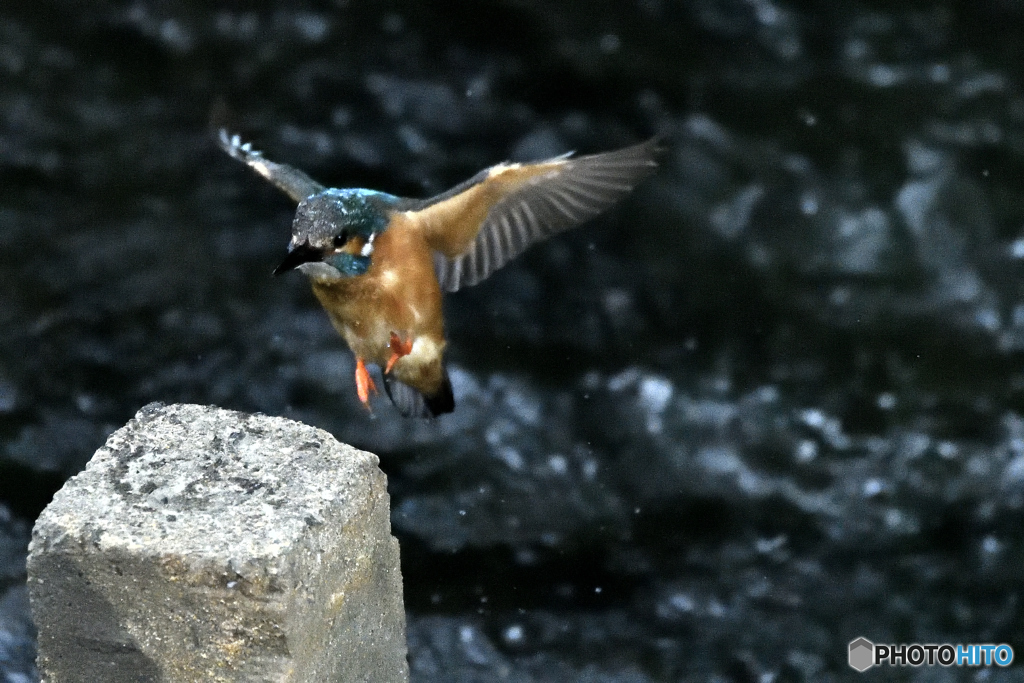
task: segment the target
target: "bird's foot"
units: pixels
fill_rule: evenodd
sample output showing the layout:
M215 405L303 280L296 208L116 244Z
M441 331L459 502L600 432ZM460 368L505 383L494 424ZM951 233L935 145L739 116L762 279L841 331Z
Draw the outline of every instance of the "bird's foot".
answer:
M391 332L389 346L391 350L391 355L384 370L385 374L389 373L397 361L402 357L411 353L413 344L411 339L403 342L395 332Z
M368 410L370 409L369 400L369 394L371 390L376 394L377 389L370 375L362 358L357 357L356 361L355 378L358 398Z

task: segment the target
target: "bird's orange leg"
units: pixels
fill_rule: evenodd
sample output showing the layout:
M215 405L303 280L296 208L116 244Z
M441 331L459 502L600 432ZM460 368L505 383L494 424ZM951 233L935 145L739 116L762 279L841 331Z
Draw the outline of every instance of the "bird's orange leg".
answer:
M384 370L385 374L389 373L397 361L403 356L410 354L412 350L412 340L402 341L395 332L391 332L389 346L392 352Z
M358 398L369 410L369 392L372 390L376 395L377 389L368 371L362 358L356 357L355 379Z

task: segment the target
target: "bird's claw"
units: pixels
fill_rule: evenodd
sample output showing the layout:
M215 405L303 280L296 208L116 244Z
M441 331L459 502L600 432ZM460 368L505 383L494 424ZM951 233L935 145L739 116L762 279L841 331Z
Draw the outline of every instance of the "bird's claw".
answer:
M403 356L410 354L412 350L412 340L402 341L395 332L391 332L389 344L391 350L391 354L384 371L388 375L396 362Z
M370 375L362 358L356 358L355 380L358 398L367 409L372 411L369 404L369 394L371 390L376 394L377 389L373 380Z

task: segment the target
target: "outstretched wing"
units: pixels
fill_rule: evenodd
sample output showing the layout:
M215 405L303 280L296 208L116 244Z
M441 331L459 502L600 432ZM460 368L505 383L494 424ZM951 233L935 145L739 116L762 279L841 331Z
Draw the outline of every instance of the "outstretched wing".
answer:
M264 158L262 152L252 149L251 143L242 143L239 135L230 135L225 128L220 128L217 138L220 147L233 158L243 162L291 197L294 201L299 202L313 194L321 192L326 189L303 172L290 166L273 162Z
M652 140L616 151L573 158L567 155L529 164L500 164L485 170L445 193L412 210L435 254L435 268L442 290L451 291L480 282L532 244L590 219L626 195L657 167L658 140Z

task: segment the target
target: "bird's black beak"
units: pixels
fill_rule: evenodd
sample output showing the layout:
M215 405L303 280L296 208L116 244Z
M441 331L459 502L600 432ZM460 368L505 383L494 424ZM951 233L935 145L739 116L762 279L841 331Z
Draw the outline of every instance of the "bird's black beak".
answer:
M273 272L275 276L293 269L305 263L321 261L323 257L322 251L309 246L308 242L304 242L291 248L288 254Z

